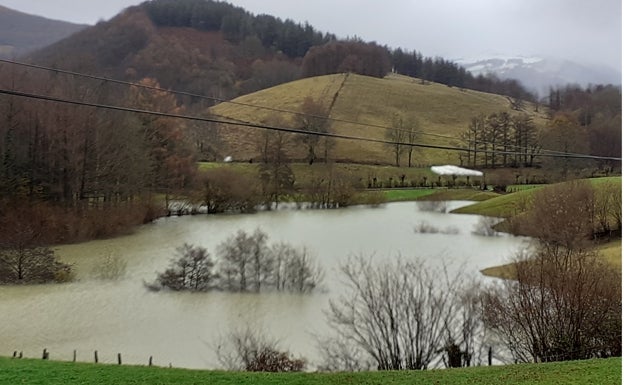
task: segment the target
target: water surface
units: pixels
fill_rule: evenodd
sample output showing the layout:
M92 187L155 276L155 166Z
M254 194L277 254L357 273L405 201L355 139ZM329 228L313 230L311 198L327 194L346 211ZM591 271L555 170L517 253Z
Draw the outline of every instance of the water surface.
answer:
M165 218L139 228L131 235L110 239L56 247L57 254L65 261L74 264L77 281L68 284L54 285L0 287L0 355L11 355L16 349L29 357L39 357L46 347L52 359L71 360L75 349L79 360L93 361L93 350L98 350L100 362L116 362L117 353L121 353L125 363L146 364L151 355L156 365L195 368L213 368L219 366L213 349L228 331L250 323L281 340L282 347L313 362L317 359L314 334L327 334L323 310L327 309L329 299L340 294L342 289L337 268L350 255L373 255L382 262L400 256L421 258L427 265L446 263L452 273L461 270L476 276L480 269L505 262L525 243L526 239L508 236L484 237L471 234L480 217L420 211L415 202L389 203L381 208L355 207L337 210L281 210L245 215L207 215ZM148 292L142 282L155 280L156 272L165 270L179 245L189 243L202 246L214 253L216 246L241 229L252 233L257 227L269 234L269 242L287 242L293 245L307 247L325 269L325 290L311 295L277 293L245 294L214 292L202 293ZM125 274L118 280L97 279L97 271L110 255L126 263ZM413 228L423 221L441 229L455 228L458 234L417 234ZM464 205L469 202L449 202L449 210Z

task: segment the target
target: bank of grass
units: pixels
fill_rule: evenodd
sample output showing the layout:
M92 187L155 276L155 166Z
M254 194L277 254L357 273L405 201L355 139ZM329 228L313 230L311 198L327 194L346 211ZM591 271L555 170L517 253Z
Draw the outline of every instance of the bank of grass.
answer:
M387 202L413 201L426 198L436 193L436 190L432 189L395 189L393 190L383 190L383 196Z
M459 200L474 201L484 201L500 195L493 192L459 188L460 189L435 188L437 189L427 188L415 188L413 189L391 189L382 191L384 197L387 202L414 201L422 200L441 201Z
M522 190L512 193L503 195L499 195L490 199L454 210L452 213L471 214L498 217L501 218L508 218L518 214L526 210L534 194L539 188Z
M530 203L535 192L548 185L531 185L533 188L521 189L512 193L498 196L498 197L460 208L452 212L459 213L470 214L508 218L512 216L517 215L525 211L530 207ZM622 184L622 177L604 177L602 178L596 178L588 179L595 189L599 189L603 183L613 183Z
M490 191L484 191L476 189L466 188L449 188L451 189L442 188L440 189L435 189L431 195L419 198L419 200L435 200L439 201L460 200L480 202L486 201L501 195Z
M503 195L454 210L453 213L460 213L481 215L508 218L521 214L530 208L530 204L533 198L534 193L547 185L533 185L529 188L518 188L516 192ZM617 269L622 269L622 256L621 239L597 246L596 250L605 260L608 263ZM509 263L484 269L480 272L487 276L508 279L513 277L513 264ZM604 177L598 178L588 179L595 189L600 189L603 184L608 183L622 184L622 177Z
M600 258L603 258L605 262L612 266L616 269L621 270L622 266L622 256L621 239L609 242L596 247L596 250ZM486 268L480 271L483 275L496 278L509 279L515 279L514 268L514 264L512 263L505 264Z
M602 384L609 385L621 383L621 358L600 359L551 363L531 364L422 371L401 371L346 373L256 373L190 370L149 367L102 365L35 360L0 358L0 383L33 385L37 384L56 385L88 384L92 385L115 384L177 384L181 385L194 384L228 385L239 384L254 384L263 385L275 384L320 385L373 384L396 385L444 384L463 385L471 384L492 385L516 385L565 384L569 385Z

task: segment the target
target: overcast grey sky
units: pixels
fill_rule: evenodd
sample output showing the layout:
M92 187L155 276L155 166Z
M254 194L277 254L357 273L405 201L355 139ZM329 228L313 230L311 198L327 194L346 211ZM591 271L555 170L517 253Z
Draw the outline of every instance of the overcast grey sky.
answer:
M495 55L546 55L583 62L604 64L621 71L622 55L622 0L366 0L319 0L311 1L279 0L232 0L228 2L242 7L255 14L264 13L299 22L308 22L318 30L335 33L339 37L356 36L390 46L417 50L428 56L441 56L447 59L471 58ZM141 0L78 1L74 0L0 0L0 4L10 8L55 19L92 24L100 20L108 20L126 7L141 3Z

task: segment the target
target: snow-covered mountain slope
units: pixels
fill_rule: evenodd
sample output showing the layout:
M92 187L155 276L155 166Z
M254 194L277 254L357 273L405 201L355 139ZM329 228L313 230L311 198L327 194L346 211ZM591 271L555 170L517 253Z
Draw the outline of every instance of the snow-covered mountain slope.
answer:
M534 56L530 57L514 56L501 56L488 58L468 59L459 59L454 62L461 65L474 75L493 73L502 79L516 79L529 89L543 96L548 92L549 87L568 84L577 84L583 86L590 84L622 84L622 76L620 71L605 66L580 64L572 61Z

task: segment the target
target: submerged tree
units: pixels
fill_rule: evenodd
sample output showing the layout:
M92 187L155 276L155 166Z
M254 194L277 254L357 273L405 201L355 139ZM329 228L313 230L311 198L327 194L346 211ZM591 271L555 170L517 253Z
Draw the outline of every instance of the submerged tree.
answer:
M36 226L43 221L33 221L32 215L36 215L36 210L31 209L25 211L19 215L15 213L5 213L0 219L0 284L45 283L55 281L59 282L71 280L71 266L58 260L53 250L46 246L48 240L44 235L45 227Z
M321 284L324 276L323 270L305 248L296 248L286 243L268 245L268 234L257 228L252 234L241 230L217 246L215 262L205 248L186 244L176 249L177 257L172 260L169 268L158 275L155 283L147 284L148 288L155 290L166 288L173 290L206 291L214 289L235 292L258 292L269 290L309 293Z
M278 291L288 291L302 293L309 293L319 286L323 279L324 273L321 267L314 262L308 251L304 248L297 249L285 243L280 243L273 246L271 250L272 254L273 268L273 280L275 287Z
M162 288L166 288L177 291L181 290L200 291L205 291L214 287L216 276L213 271L214 263L210 255L206 249L201 247L185 244L175 250L178 255L177 259L172 260L170 267L164 272L159 274L156 283L149 286L155 289Z
M244 231L240 230L233 236L229 238L218 246L217 254L220 260L219 267L222 282L221 285L225 290L232 291L254 291L259 292L262 287L267 284L270 276L272 262L267 251L267 234L258 229L252 234L248 234Z
M218 246L218 254L220 259L219 270L223 289L231 291L248 291L259 292L264 288L268 289L272 288L279 291L287 291L305 293L310 292L322 282L323 276L323 271L313 260L305 248L299 249L294 247L287 243L281 243L272 245L268 245L268 234L258 229L252 234L241 231Z
M61 282L69 279L71 275L71 266L58 261L53 250L47 247L28 247L19 249L0 249L0 284L32 283Z

